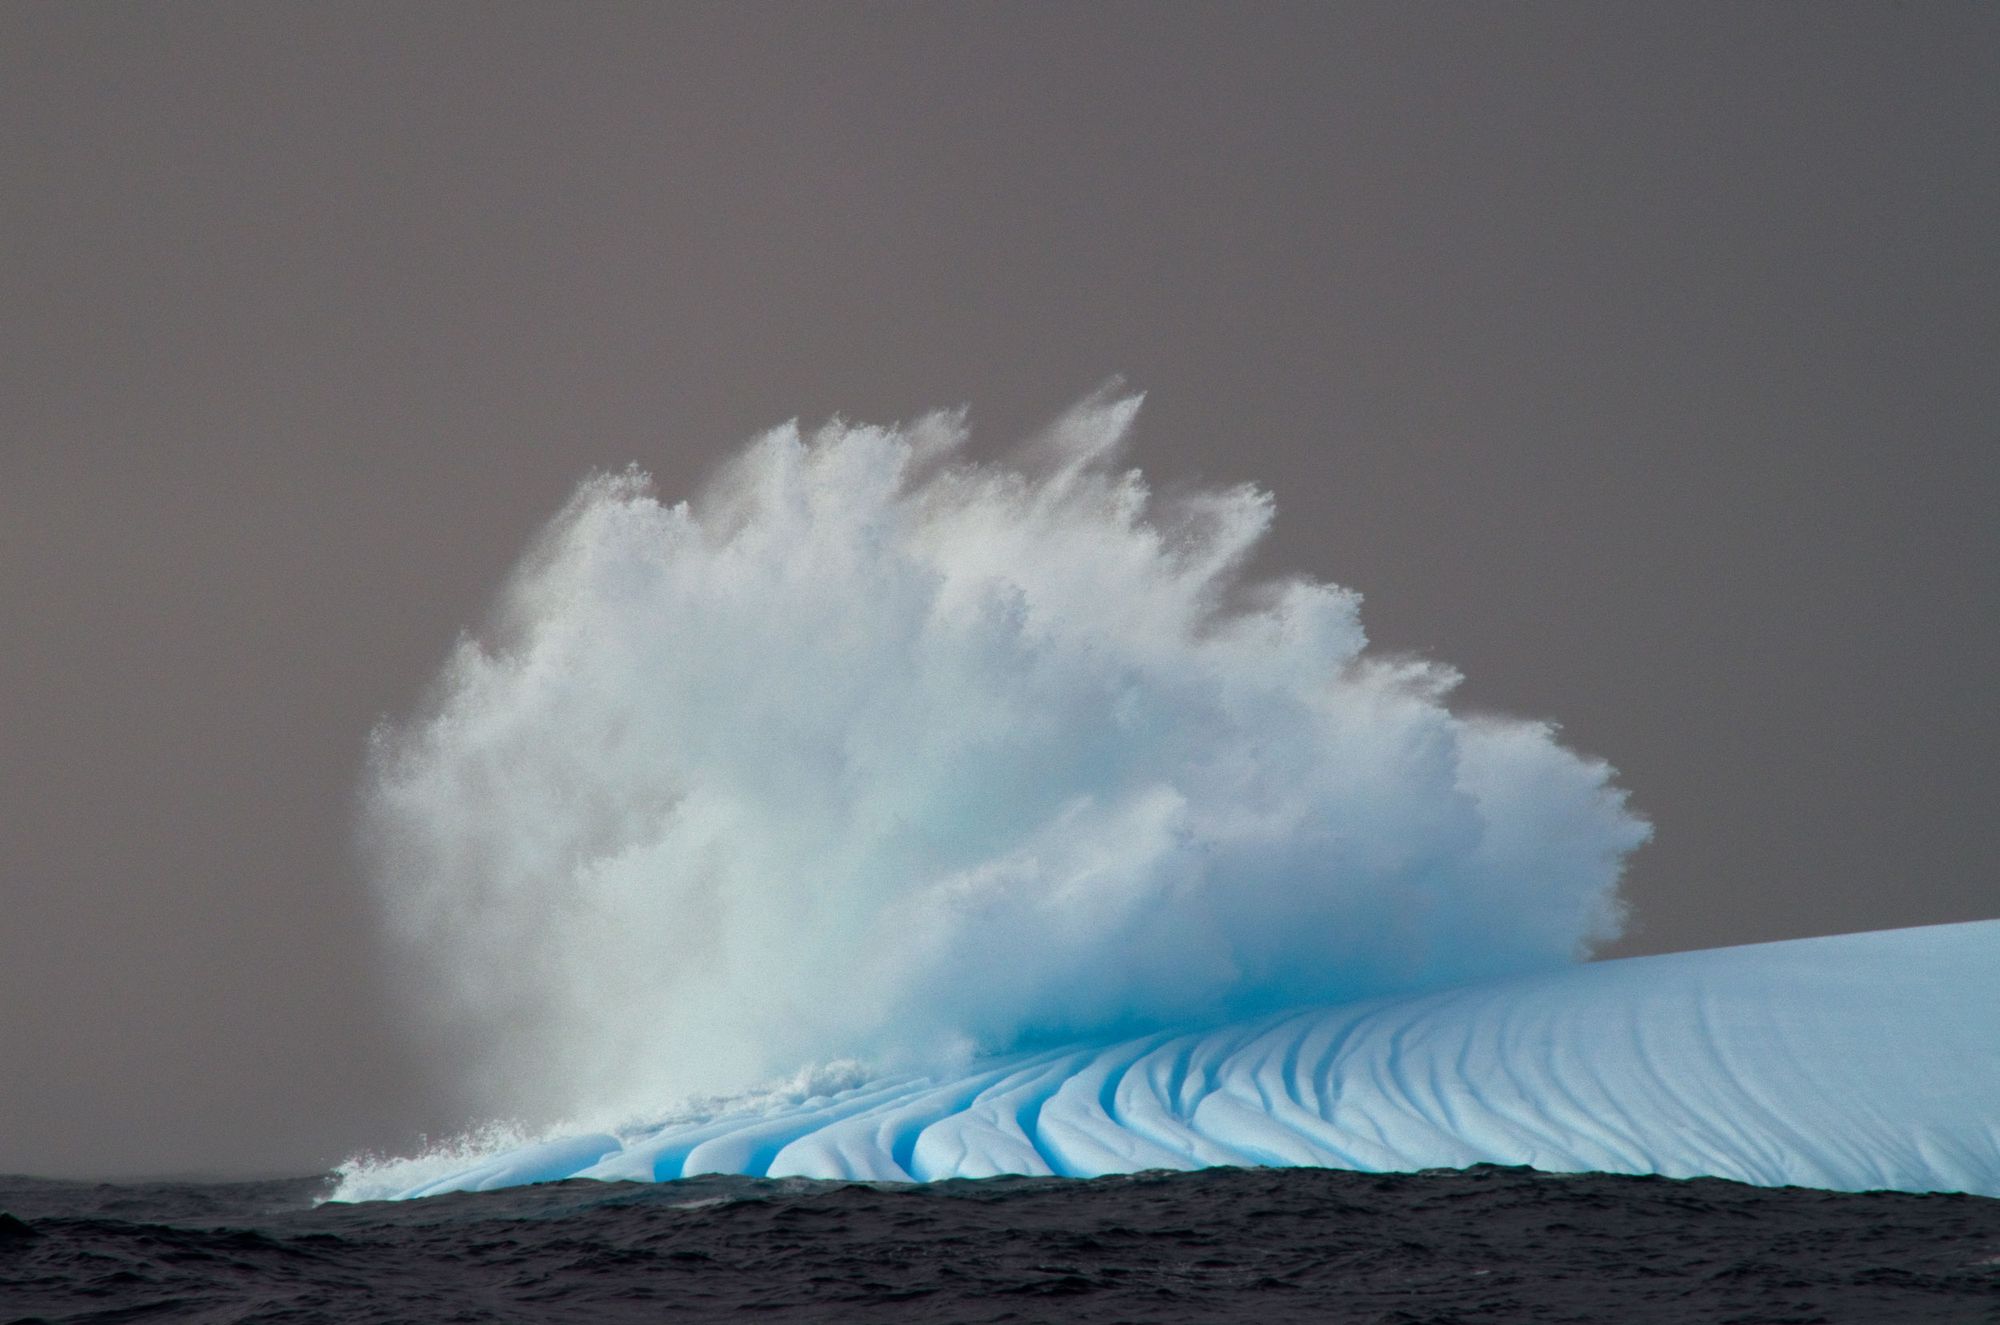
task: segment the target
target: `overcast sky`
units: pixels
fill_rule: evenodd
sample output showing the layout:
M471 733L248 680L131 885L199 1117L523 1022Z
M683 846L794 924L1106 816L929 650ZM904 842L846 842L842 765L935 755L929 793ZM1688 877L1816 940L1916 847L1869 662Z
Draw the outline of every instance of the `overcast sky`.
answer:
M1658 832L1631 869L1632 953L1998 915L1992 667L2000 637L2000 4L668 6L11 4L0 10L0 1169L52 1173L305 1171L448 1124L379 993L376 932L350 843L363 741L378 716L405 713L532 533L589 469L638 461L678 495L750 433L793 416L892 420L962 401L995 451L1116 372L1149 394L1135 458L1161 482L1257 480L1278 496L1268 564L1359 588L1374 639L1461 667L1466 705L1558 719L1574 745L1611 760Z

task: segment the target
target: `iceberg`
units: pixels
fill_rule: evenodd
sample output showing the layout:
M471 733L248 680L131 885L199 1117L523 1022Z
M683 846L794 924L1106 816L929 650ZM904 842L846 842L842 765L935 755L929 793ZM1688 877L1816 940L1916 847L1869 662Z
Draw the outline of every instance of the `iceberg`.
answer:
M655 1181L705 1174L903 1182L1018 1174L1084 1176L1222 1165L1315 1166L1386 1172L1492 1163L1554 1171L1720 1177L1763 1186L1963 1192L2000 1197L2000 919L1604 961L1414 994L1279 1013L1223 1026L1021 1052L975 1061L955 1074L882 1076L822 1095L731 1107L667 1123L551 1138L482 1155L457 1153L443 1174L412 1162L348 1168L335 1200L411 1197L570 1178Z

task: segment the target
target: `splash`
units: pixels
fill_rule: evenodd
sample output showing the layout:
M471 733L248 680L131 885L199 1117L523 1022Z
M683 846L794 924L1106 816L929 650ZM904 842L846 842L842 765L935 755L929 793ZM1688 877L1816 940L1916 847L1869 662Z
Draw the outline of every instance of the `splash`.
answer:
M1437 663L1369 655L1353 592L1304 579L1250 583L1242 568L1273 518L1270 496L1247 486L1160 499L1119 458L1140 402L1106 393L1085 401L1007 464L968 459L963 413L937 413L905 427L781 427L754 441L693 501L665 504L638 470L587 479L513 573L488 631L460 641L421 716L376 733L364 806L373 877L445 1070L481 1116L607 1123L840 1059L906 1070L1049 1042L1187 1025L1566 964L1618 933L1620 865L1647 834L1602 764L1564 749L1548 724L1453 714L1445 702L1458 677Z

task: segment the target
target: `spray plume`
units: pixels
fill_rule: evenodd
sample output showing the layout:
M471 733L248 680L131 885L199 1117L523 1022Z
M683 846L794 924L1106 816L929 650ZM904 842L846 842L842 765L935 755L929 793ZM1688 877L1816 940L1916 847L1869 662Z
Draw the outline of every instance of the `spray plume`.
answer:
M1273 518L1270 497L1248 486L1161 500L1117 460L1139 402L1106 393L1083 402L1009 464L968 460L963 413L938 413L901 428L784 426L754 441L695 501L664 505L637 470L588 479L512 574L488 632L461 640L419 717L377 731L364 801L372 870L415 997L433 1016L442 1061L474 1110L534 1121L616 1120L838 1059L908 1067L1044 1041L1219 1019L1563 964L1617 933L1622 858L1648 835L1601 764L1563 748L1548 724L1453 714L1445 704L1457 675L1436 663L1367 655L1354 593L1303 579L1249 584L1241 568Z

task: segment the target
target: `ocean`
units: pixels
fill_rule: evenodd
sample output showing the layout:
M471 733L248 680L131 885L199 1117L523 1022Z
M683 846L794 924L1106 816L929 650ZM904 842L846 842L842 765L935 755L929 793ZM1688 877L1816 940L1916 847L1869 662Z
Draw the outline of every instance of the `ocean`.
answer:
M1549 1322L2000 1322L2000 1199L1949 1194L1853 1193L1486 1166L1383 1176L1321 1169L1217 1169L1085 1179L1001 1178L909 1185L707 1176L646 1185L578 1180L396 1202L323 1203L330 1176L243 1183L82 1183L0 1177L0 1322L166 1322L1082 1321Z

